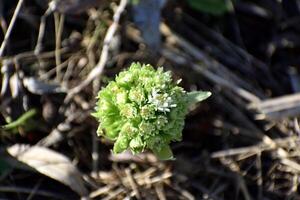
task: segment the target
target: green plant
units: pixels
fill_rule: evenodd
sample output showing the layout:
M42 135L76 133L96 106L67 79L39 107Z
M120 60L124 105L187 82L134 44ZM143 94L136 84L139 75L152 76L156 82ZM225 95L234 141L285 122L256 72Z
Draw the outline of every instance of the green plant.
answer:
M115 141L113 151L115 153L120 153L129 148L134 154L142 152L146 149L152 150L159 158L164 160L174 158L169 144L173 141L180 141L182 137L182 131L184 124L184 120L190 105L208 98L212 94L209 92L194 92L188 93L182 87L178 86L179 81L173 83L170 72L164 72L162 67L156 70L150 65L142 65L138 63L133 63L128 70L122 72L111 82L98 93L98 101L96 107L96 112L92 115L99 120L100 124L97 133Z
M187 0L188 4L194 9L198 10L198 11L210 14L217 15L222 15L228 12L233 10L233 5L232 0Z
M9 131L13 133L17 133L19 132L18 129L20 127L24 128L26 130L30 130L37 126L35 126L35 124L30 121L37 113L36 109L30 109L19 117L19 118L14 121L7 120L9 123L0 127L5 131Z

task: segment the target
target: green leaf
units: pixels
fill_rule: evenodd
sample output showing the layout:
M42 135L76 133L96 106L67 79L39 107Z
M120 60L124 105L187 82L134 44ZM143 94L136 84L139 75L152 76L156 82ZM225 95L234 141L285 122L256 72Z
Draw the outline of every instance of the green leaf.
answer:
M166 145L162 146L162 147L158 149L158 148L153 149L154 154L161 160L172 160L174 159L172 150L171 149L169 145Z
M137 5L138 4L140 0L130 0L129 3L133 5Z
M116 154L120 153L124 151L128 148L129 142L129 141L127 137L122 135L119 135L119 136L116 142L115 142L113 150L115 154Z
M129 144L129 145L131 149L133 154L139 153L142 152L145 146L141 138L139 137L141 136L137 136L137 137L132 139Z
M194 104L202 101L206 99L211 96L212 93L207 91L195 91L187 93L188 97L188 99L189 105L193 105Z
M37 114L37 111L34 109L32 109L28 111L20 116L17 120L3 126L1 127L5 130L10 130L18 127L21 126L25 125L29 119L33 117L33 116Z
M222 15L232 10L233 8L233 6L231 0L187 0L189 4L193 9L210 14L217 15Z

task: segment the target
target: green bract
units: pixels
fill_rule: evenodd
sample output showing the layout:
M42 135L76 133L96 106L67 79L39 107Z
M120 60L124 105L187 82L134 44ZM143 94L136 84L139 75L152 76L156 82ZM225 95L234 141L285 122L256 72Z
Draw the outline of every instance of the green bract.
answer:
M111 82L98 93L98 101L96 107L96 112L92 115L97 118L100 123L97 133L115 141L113 149L114 153L119 153L125 150L130 149L134 154L142 152L146 149L150 149L161 159L172 159L173 155L170 146L171 141L180 141L182 137L182 131L184 124L184 120L187 113L189 105L196 103L205 99L210 96L211 92L196 92L188 93L181 87L177 83L173 83L170 71L165 73L161 67L157 71L150 65L142 65L138 63L133 63L128 70L120 73L115 80Z

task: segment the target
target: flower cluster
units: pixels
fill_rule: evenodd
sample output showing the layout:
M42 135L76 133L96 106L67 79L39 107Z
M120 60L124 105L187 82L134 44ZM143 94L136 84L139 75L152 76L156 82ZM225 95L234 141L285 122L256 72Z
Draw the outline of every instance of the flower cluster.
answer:
M96 107L96 112L92 115L99 120L100 124L97 133L115 141L113 149L114 153L119 153L125 150L130 149L134 154L142 152L146 149L150 149L161 159L171 159L173 155L169 145L173 141L180 141L182 136L182 131L184 124L184 120L190 104L200 101L210 96L210 92L187 93L183 88L178 86L178 82L174 84L170 72L164 72L162 68L155 70L151 65L142 65L138 63L133 63L128 70L122 72L111 82L98 93L98 101Z

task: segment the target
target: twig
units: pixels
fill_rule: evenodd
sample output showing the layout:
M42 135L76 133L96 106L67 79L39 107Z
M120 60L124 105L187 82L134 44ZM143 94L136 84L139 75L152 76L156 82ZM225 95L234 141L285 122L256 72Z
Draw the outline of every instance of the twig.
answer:
M44 73L40 75L39 79L43 81L44 80L49 80L49 77L51 77L51 75L55 74L58 67L61 69L62 69L68 66L69 63L72 58L71 56L70 58L65 61L59 65L54 68L50 69L49 71Z
M286 158L282 159L281 158L281 163L289 167L294 170L298 173L300 172L300 164L298 164L298 163Z
M34 53L35 55L39 55L42 49L42 43L45 33L46 23L46 19L49 15L50 13L51 15L52 11L49 7L45 12L43 16L42 15L40 24L38 37L36 47L35 45Z
M1 194L6 193L22 193L31 194L32 192L32 188L16 187L4 186L0 186L0 190ZM38 195L51 198L58 199L65 199L65 197L57 194L58 193L54 193L43 190L38 190L34 193L37 195Z
M134 192L135 195L137 199L141 199L141 197L140 193L138 189L138 187L135 180L134 179L129 168L125 169L125 172L127 176L129 184L130 184L130 186Z
M262 142L256 145L245 147L231 149L218 151L211 154L211 157L214 158L218 158L230 156L233 156L241 154L256 153L260 153L264 151L271 150L275 150L273 149L280 148L286 146L290 146L289 144L293 142L297 143L296 142L300 139L297 139L297 137L293 136L292 137L284 138L273 140L273 143L276 145L271 145L265 142Z
M202 183L196 182L195 181L191 183L192 187L193 187L203 193L203 199L221 200L221 198L220 198L216 195L212 193L205 187L201 184Z
M158 183L160 184L155 184L155 190L157 194L158 199L161 200L166 200L166 197L164 192L164 188L162 183Z
M248 107L250 108L248 109L254 109L261 113L257 115L256 116L257 119L263 119L267 118L272 119L281 119L294 116L298 116L300 112L300 94L296 92L296 94L289 95L285 95L280 97L273 98L258 102L251 103Z
M258 170L257 179L257 184L258 188L257 197L258 200L263 200L263 181L262 166L262 162L261 153L259 153L257 154L256 165Z
M300 94L298 93L295 94L282 96L280 97L273 98L259 102L256 102L250 105L249 108L255 108L263 110L267 112L276 111L286 109L297 106L300 106Z
M56 70L56 77L57 81L60 81L62 76L61 75L61 68L60 66L62 61L61 60L61 54L60 50L61 46L61 39L63 30L64 20L64 14L61 14L61 15L55 12L54 14L55 24L56 40L55 41L55 52Z
M64 121L59 124L58 124L56 128L52 130L50 134L41 140L36 144L40 146L48 147L61 141L64 139L64 133L70 130L71 128L71 123L80 116L85 115L85 114L81 112L77 112L72 115L68 115L68 116Z
M30 200L34 197L40 186L43 180L44 179L40 179L37 183L32 190L32 191L29 196L28 196L26 200Z
M165 184L171 188L181 196L179 197L183 197L183 199L190 200L195 200L196 198L188 191L184 189L183 189L176 185L172 185L167 183L168 184Z
M107 185L105 186L100 188L94 191L89 194L89 198L95 198L101 195L109 193L114 187L115 186Z
M122 188L119 188L109 193L109 195L102 199L105 200L118 199L117 196L120 195L120 194L125 192L126 191Z
M34 51L27 51L29 52L24 52L11 57L10 58L18 61L25 60L29 62L30 61L35 61L37 59ZM42 59L49 59L55 56L55 51L50 51L46 52L39 54L39 58ZM65 47L61 49L61 52L66 53L70 52L70 49L67 47Z
M64 75L62 82L63 85L67 86L67 83L71 76L73 72L75 65L76 67L76 61L78 61L74 58L75 59L68 59L69 62L67 63L67 67L65 72Z
M246 200L250 200L252 199L250 195L246 184L245 181L242 176L238 175L237 178L237 184L240 188L242 192L243 196L244 194L244 199Z
M228 183L224 182L226 183L222 184L218 187L213 190L212 195L218 196L218 194L221 194L224 190L228 188Z
M300 128L299 123L297 118L294 118L293 122L294 124L294 129L296 133L298 136L299 138L300 136Z
M93 80L101 75L108 59L109 50L109 46L113 38L118 26L121 15L125 9L127 4L127 0L121 0L121 1L115 13L113 18L113 22L108 29L104 39L103 46L99 62L97 64L93 70L89 73L87 77L82 83L70 90L70 91L65 100L65 102L69 102L74 95L79 92L93 81Z
M16 8L10 23L7 31L4 37L4 39L1 45L0 50L0 57L2 57L6 46L11 33L14 26L16 20L21 8L24 1L25 0L19 0L19 1Z
M255 119L258 120L271 120L276 121L299 116L300 112L300 104L299 106L277 111L261 113L255 115Z

